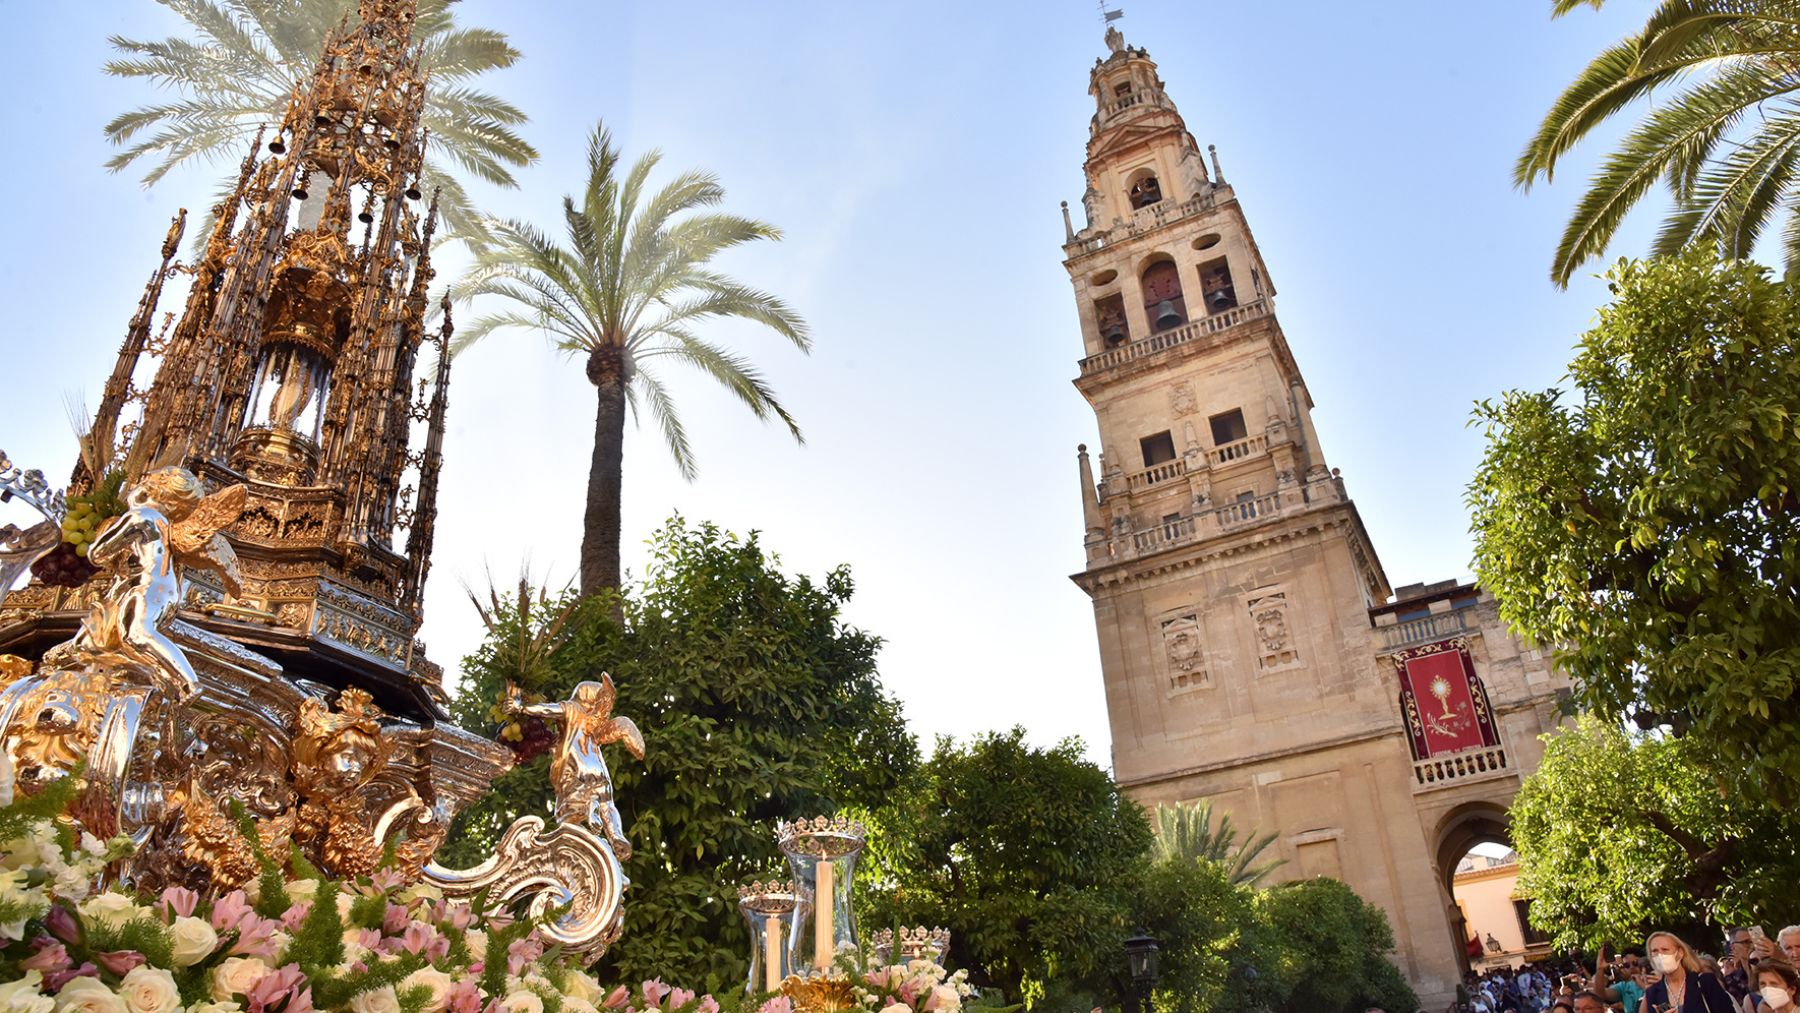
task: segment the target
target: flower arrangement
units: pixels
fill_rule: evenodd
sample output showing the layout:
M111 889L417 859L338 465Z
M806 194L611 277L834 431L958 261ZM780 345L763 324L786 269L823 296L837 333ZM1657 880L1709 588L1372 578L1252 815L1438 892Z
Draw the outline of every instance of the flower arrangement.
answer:
M130 852L129 840L99 841L60 816L75 794L78 776L53 782L33 797L14 799L6 754L0 749L0 1013L604 1013L808 1013L786 996L738 996L724 1009L719 1000L655 980L608 989L544 940L536 923L446 897L428 883L410 883L389 865L353 881L328 880L296 854L283 864L258 850L261 874L250 887L209 899L179 886L147 898L119 885L100 888L112 863ZM856 1000L864 1009L893 1013L960 1013L974 995L963 972L950 973L931 961L916 960L851 976Z

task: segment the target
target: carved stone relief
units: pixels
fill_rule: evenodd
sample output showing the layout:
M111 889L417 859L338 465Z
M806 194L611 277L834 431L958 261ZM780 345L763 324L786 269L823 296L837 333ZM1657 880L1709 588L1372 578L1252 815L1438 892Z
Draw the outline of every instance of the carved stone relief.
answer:
M1289 603L1284 590L1265 588L1251 594L1247 600L1247 607L1253 626L1253 638L1260 670L1265 673L1291 668L1301 664L1288 619Z
M1198 409L1198 403L1192 385L1182 381L1170 388L1169 397L1171 410L1177 416L1183 416L1195 413Z
M1169 617L1161 622L1162 638L1171 693L1212 686L1206 666L1198 612L1188 612Z

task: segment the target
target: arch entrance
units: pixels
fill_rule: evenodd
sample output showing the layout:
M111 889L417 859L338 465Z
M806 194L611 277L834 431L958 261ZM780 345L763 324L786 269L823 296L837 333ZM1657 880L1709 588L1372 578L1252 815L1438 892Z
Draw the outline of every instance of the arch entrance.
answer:
M1462 805L1448 812L1440 822L1436 835L1435 864L1461 971L1465 974L1472 969L1512 961L1523 956L1531 938L1525 925L1523 905L1512 897L1518 867L1511 857L1510 821L1503 805L1480 800Z

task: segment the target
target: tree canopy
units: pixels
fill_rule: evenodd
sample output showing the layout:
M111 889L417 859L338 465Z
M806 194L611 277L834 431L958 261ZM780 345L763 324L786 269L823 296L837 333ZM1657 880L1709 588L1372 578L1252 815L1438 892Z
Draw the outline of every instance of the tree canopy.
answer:
M1691 738L1630 734L1615 724L1586 716L1550 735L1542 763L1523 783L1511 809L1512 836L1522 864L1518 889L1531 897L1530 919L1564 951L1591 950L1597 943L1640 939L1649 926L1679 926L1701 918L1716 924L1790 924L1800 919L1791 884L1800 876L1800 824L1773 806L1720 791L1709 770L1695 761Z
M822 581L784 573L757 540L675 518L654 534L648 570L623 596L624 627L612 622L608 599L524 595L534 606L520 609L517 598L500 598L489 610L495 619L483 647L466 660L456 712L467 728L490 733L498 716L492 709L510 678L532 697L564 698L575 683L608 670L618 686L616 710L641 725L649 745L642 765L619 753L612 765L619 807L633 846L624 938L608 952L601 967L625 980L655 977L718 990L741 984L748 938L735 908L737 885L786 870L773 839L776 820L873 808L912 775L917 753L896 701L881 688L874 661L879 639L845 624L840 613L855 589L847 569L832 570ZM496 835L518 815L550 811L548 755L539 755L506 774L459 820L448 859L465 862L486 853Z
M1618 264L1608 275L1612 299L1579 344L1563 390L1513 391L1477 407L1474 420L1486 430L1487 450L1468 491L1475 537L1474 569L1513 629L1536 643L1556 646L1558 663L1573 678L1579 706L1614 722L1631 716L1681 733L1732 789L1791 804L1800 799L1800 595L1800 301L1794 289L1750 262L1720 262L1702 250L1678 257Z

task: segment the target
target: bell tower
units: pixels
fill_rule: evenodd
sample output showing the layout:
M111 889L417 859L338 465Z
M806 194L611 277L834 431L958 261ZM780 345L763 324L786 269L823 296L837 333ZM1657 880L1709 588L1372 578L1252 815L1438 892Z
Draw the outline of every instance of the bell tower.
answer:
M1208 799L1238 827L1276 834L1277 880L1333 876L1385 910L1397 941L1394 959L1428 1005L1454 993L1467 935L1451 891L1451 873L1471 841L1504 841L1504 805L1537 758L1537 735L1554 725L1555 676L1546 657L1507 636L1488 597L1455 581L1403 588L1398 601L1342 478L1330 465L1312 418L1312 396L1276 313L1274 279L1215 152L1196 143L1147 54L1113 29L1089 76L1095 105L1086 152L1082 229L1064 203L1065 255L1085 345L1074 384L1095 412L1098 451L1078 450L1086 567L1072 578L1093 600L1117 783L1146 806Z

